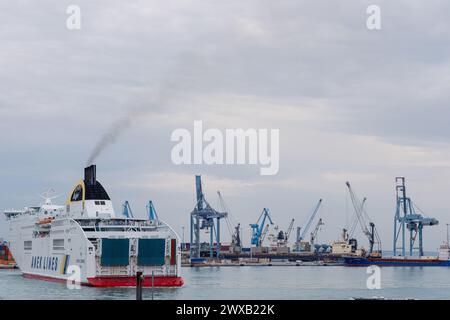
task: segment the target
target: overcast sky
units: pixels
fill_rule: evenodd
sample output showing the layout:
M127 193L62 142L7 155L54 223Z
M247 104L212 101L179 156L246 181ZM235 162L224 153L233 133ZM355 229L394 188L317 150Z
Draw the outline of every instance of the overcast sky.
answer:
M39 194L51 186L63 195L56 201L63 203L73 184L82 177L84 165L95 145L109 129L120 127L120 135L97 159L98 177L109 192L118 213L123 200L130 200L135 215L145 217L145 203L152 198L160 217L181 233L181 225L186 226L186 240L190 213L195 203L194 174L202 174L207 198L211 204L217 205L217 190L221 191L229 208L232 220L244 226L244 240L249 246L250 223L254 223L264 206L270 208L275 223L285 229L293 217L302 226L318 198L325 199L319 215L325 223L318 242L329 242L337 239L353 214L345 184L348 179L360 197L367 197L367 211L378 227L384 249L392 249L393 220L395 205L395 176L406 176L410 196L428 216L437 218L441 225L424 231L426 250L434 250L445 239L445 224L450 221L447 199L450 189L450 25L448 1L264 1L189 1L89 1L85 0L31 1L0 1L0 134L1 157L0 207L7 208L40 204ZM172 131L178 128L192 129L194 120L202 120L206 128L280 129L280 170L276 176L259 176L259 166L175 166L170 157ZM371 31L366 28L366 9L372 3L381 7L382 30ZM68 30L66 9L73 3L81 8L81 30ZM4 234L7 225L1 220L0 234ZM359 233L360 242L367 247L367 240ZM224 227L223 233L226 240L230 238Z

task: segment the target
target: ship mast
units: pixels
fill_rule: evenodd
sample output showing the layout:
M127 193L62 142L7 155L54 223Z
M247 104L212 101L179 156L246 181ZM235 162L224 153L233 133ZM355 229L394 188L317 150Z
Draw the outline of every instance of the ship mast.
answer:
M447 230L447 246L449 246L450 245L449 238L449 224L448 223L446 224Z

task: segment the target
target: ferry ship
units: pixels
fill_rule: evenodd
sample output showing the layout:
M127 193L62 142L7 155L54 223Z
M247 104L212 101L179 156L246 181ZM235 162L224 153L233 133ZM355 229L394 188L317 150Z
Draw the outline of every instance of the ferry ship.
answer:
M146 287L175 287L182 286L184 282L181 276L181 254L179 237L170 226L154 215L150 215L149 220L116 215L109 195L96 177L96 165L85 168L84 179L77 183L70 194L65 206L52 204L51 198L47 197L42 205L37 207L27 207L22 210L6 210L4 213L9 223L9 239L11 252L24 277L63 282L77 280L74 275L79 273L79 282L83 285L99 287L122 287L135 286L137 272L141 272L144 277L142 284Z

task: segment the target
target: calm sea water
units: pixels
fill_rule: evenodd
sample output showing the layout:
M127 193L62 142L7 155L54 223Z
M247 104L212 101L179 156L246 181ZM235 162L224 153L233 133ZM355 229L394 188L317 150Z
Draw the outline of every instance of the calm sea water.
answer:
M349 299L353 297L373 297L431 299L450 299L450 268L440 267L385 267L381 269L381 290L369 290L366 286L368 275L365 268L357 267L327 266L315 267L311 266L289 267L217 267L183 268L183 276L185 280L185 286L177 288L154 289L154 299L309 299ZM134 288L99 288L83 287L78 290L70 290L63 284L23 278L19 270L0 270L0 299L135 299L135 292ZM144 299L151 299L151 289L144 289Z

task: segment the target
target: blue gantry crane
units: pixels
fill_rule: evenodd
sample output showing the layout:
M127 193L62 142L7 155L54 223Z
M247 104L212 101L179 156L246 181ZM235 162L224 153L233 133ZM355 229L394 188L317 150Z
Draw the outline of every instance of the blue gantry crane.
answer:
M133 214L129 203L128 201L125 201L122 206L122 214L127 218L133 218Z
M410 198L406 196L406 188L405 177L396 177L396 194L397 202L394 223L394 230L393 251L394 255L397 255L397 250L400 249L402 257L406 255L407 242L407 233L409 230L409 255L412 256L415 250L418 251L418 256L424 256L423 245L423 226L429 226L438 225L439 221L437 219L425 217L416 211L421 211L414 204ZM418 236L418 246L414 248L414 246ZM400 241L400 246L397 245Z
M147 211L147 215L150 221L151 220L158 221L158 217L152 201L150 200L147 205L146 207Z
M265 208L264 208L261 214L256 223L252 224L250 224L252 231L251 244L260 247L262 243L264 237L263 237L267 228L269 226L265 224L267 218L269 220L270 224L273 224L273 222L270 215L269 209Z
M228 216L228 212L220 212L212 208L206 200L202 190L201 175L195 175L196 187L196 192L197 202L195 208L191 213L190 234L190 258L200 258L201 248L200 230L205 230L209 231L210 237L209 242L210 258L214 258L214 236L216 243L216 257L219 257L220 251L220 220Z
M149 220L153 220L157 221L158 217L154 206L152 201L150 200L146 206L147 212L147 216ZM126 217L131 219L134 218L134 217L129 201L125 201L122 206L122 215Z

